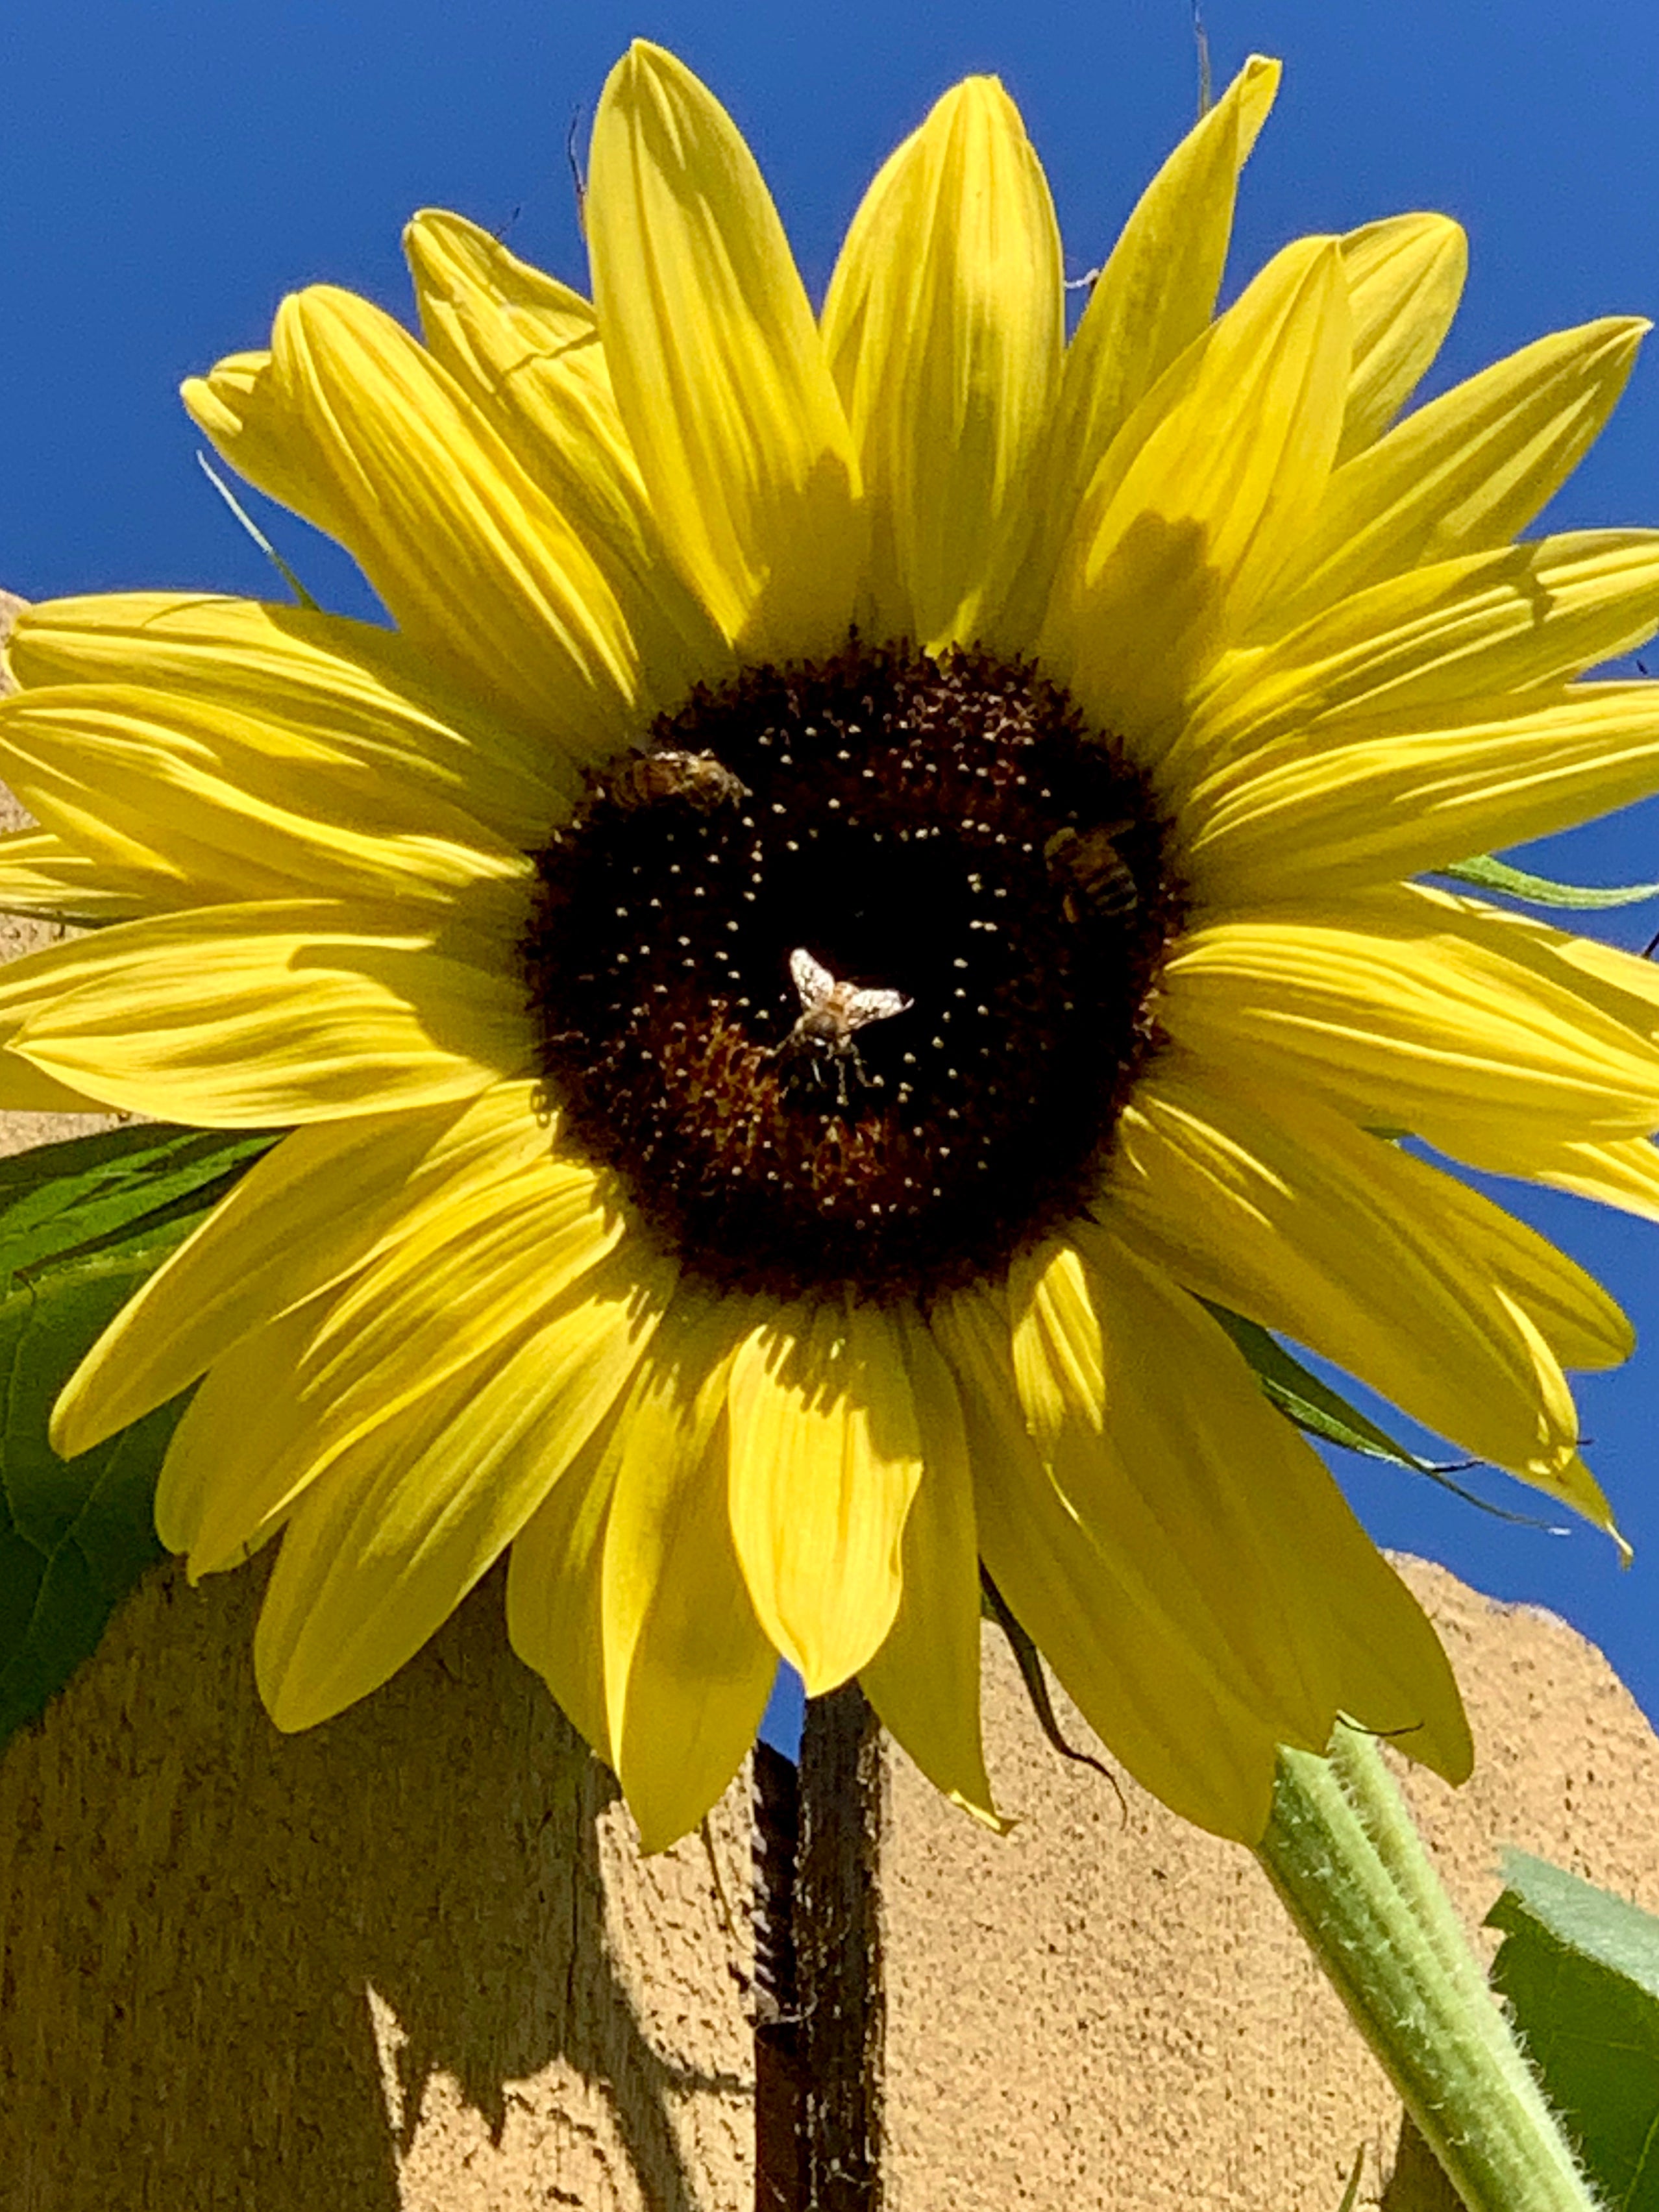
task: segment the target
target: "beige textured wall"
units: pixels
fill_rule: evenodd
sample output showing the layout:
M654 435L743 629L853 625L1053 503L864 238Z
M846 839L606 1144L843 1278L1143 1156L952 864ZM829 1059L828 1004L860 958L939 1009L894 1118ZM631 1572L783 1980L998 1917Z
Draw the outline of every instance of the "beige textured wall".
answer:
M1104 1781L1052 1755L1038 1734L1006 1654L988 1637L988 1744L1001 1802L1022 1824L1000 1843L957 1815L890 1750L883 1881L888 2018L884 2112L889 2212L1001 2212L1016 2206L1169 2212L1335 2212L1357 2148L1368 2148L1361 2203L1403 2207L1404 2190L1379 2197L1399 2136L1399 2105L1289 1925L1250 1854L1188 1829L1126 1780L1127 1825ZM1515 1843L1659 1910L1659 1741L1597 1651L1553 1616L1483 1599L1438 1569L1411 1562L1406 1570L1447 1640L1470 1709L1480 1764L1462 1792L1412 1770L1408 1792L1444 1875L1472 1925L1498 1895L1497 1850ZM1071 1713L1077 1743L1092 1741Z
M560 2203L617 2212L746 2212L752 2201L752 2051L735 1969L746 1966L743 1923L733 1950L699 1838L642 1863L608 1781L506 1644L496 1576L386 1689L331 1724L291 1739L272 1730L254 1695L248 1650L262 1574L255 1567L191 1589L168 1566L140 1586L92 1662L0 1763L0 2203L21 2212L524 2212ZM737 1786L712 1823L726 1893L741 1913L748 1878L747 1796Z

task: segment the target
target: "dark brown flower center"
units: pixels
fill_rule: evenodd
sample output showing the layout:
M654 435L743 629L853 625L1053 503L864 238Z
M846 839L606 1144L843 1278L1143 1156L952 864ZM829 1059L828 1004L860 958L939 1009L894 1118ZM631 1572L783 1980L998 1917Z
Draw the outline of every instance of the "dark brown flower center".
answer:
M657 721L647 748L617 761L538 858L540 892L523 951L547 1088L570 1136L619 1172L644 1213L692 1270L720 1284L790 1296L841 1282L877 1296L922 1295L1000 1270L1020 1247L1087 1202L1118 1110L1152 1042L1151 989L1180 912L1149 790L1112 738L1088 730L1069 700L1028 665L965 651L939 661L903 647L871 651L855 642L826 664L753 669Z

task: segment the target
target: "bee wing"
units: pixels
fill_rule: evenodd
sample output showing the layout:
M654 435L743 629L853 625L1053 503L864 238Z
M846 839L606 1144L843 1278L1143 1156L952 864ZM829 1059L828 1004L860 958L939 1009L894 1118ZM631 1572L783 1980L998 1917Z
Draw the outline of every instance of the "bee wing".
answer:
M809 1011L821 1005L836 988L834 977L804 948L797 947L789 953L789 969L803 1007Z
M908 1009L914 1003L910 998L890 989L856 989L848 994L845 1001L845 1016L848 1028L856 1029L878 1020L890 1018Z

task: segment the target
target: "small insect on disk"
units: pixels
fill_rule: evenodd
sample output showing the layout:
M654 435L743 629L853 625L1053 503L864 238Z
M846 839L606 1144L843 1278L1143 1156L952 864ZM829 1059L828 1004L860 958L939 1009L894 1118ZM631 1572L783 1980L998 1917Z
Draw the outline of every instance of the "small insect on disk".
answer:
M849 1079L869 1084L854 1039L858 1030L908 1010L913 1000L894 990L862 988L838 981L804 948L797 947L789 955L789 969L803 1008L787 1037L775 1049L775 1056L803 1063L817 1085L826 1085L833 1070L838 1106L844 1109L849 1103Z

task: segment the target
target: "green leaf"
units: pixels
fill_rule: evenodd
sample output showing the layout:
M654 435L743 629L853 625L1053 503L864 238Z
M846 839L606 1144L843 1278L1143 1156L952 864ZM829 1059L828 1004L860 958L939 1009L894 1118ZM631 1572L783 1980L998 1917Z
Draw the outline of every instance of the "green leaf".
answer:
M1431 1464L1413 1455L1297 1360L1263 1327L1217 1304L1200 1300L1227 1333L1255 1375L1266 1395L1300 1428L1326 1442L1399 1464L1419 1473L1432 1472Z
M1508 1522L1561 1534L1552 1522L1501 1507L1455 1480L1452 1471L1476 1462L1437 1463L1414 1454L1296 1359L1267 1329L1217 1303L1199 1300L1221 1325L1254 1372L1264 1394L1298 1429L1322 1442L1394 1463L1429 1479L1478 1509Z
M1441 876L1480 888L1504 893L1522 902L1549 908L1585 910L1607 909L1644 902L1659 896L1659 883L1606 887L1579 886L1558 882L1527 872L1491 855L1480 855L1435 871Z
M1615 2212L1659 2212L1659 1919L1574 1875L1523 1853L1509 1851L1503 1859L1506 1889L1488 1916L1488 1923L1506 1932L1491 1971L1493 1984L1509 2005L1533 2065L1583 2158L1587 2171Z
M203 1132L150 1123L41 1146L0 1159L0 1289L54 1262L89 1255L112 1239L125 1239L143 1221L157 1227L182 1212L194 1213L217 1198L235 1177L277 1140L270 1133Z
M60 1459L47 1441L51 1409L64 1382L127 1299L244 1169L275 1140L272 1136L201 1133L152 1126L104 1133L0 1160L0 1741L36 1714L95 1647L112 1609L143 1572L163 1555L152 1528L154 1488L182 1399L70 1462Z

